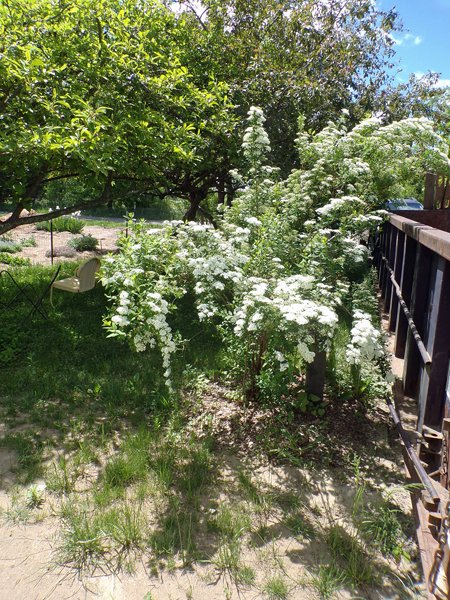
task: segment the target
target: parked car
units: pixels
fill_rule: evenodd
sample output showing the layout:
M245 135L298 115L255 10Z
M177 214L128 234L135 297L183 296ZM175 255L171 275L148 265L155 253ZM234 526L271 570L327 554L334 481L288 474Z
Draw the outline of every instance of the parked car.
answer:
M406 198L402 199L393 199L386 202L385 208L390 211L407 210L423 210L423 206L421 202L413 198Z

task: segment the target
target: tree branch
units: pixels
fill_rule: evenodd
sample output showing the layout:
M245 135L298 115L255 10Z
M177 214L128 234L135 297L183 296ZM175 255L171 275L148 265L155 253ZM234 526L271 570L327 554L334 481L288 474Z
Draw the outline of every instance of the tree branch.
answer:
M20 202L16 207L11 215L7 219L0 221L0 235L18 227L23 225L36 223L49 220L81 210L106 204L109 200L112 180L112 175L108 174L103 190L96 200L87 201L53 211L45 213L29 215L20 218L20 214L23 210L23 206Z
M42 184L45 184L50 182L67 178L76 177L80 175L79 173L67 173L69 174L60 175L52 177L42 180Z

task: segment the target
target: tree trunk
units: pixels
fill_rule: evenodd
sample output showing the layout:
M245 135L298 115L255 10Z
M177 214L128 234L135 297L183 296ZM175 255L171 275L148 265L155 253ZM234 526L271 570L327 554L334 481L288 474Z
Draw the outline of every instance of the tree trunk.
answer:
M224 176L220 176L218 182L217 201L218 205L223 205L225 201L225 181L223 177Z
M231 182L229 181L227 181L226 188L227 206L230 207L231 207L234 196L234 192L235 193Z
M196 217L200 203L206 198L207 194L207 190L200 189L196 189L189 192L189 199L190 205L183 218L184 221L194 221Z

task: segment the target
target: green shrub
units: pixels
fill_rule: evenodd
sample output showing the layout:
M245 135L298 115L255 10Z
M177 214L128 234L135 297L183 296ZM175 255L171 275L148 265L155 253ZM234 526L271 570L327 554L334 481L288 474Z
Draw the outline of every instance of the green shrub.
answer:
M84 227L84 223L76 218L68 216L63 216L52 220L53 224L53 231L59 232L66 231L75 234L81 233ZM50 221L44 221L35 225L38 230L50 231Z
M0 264L8 265L13 266L28 266L32 263L28 258L24 258L16 256L13 256L9 253L0 251Z
M83 235L82 237L73 239L67 243L78 252L89 251L94 251L98 246L98 240L94 237L89 234L87 235Z
M37 243L34 237L32 236L28 237L30 238L25 238L19 242L22 248L27 247L36 247L37 245Z
M13 240L4 239L0 239L0 252L5 253L16 253L21 251L22 247L20 243L12 241Z

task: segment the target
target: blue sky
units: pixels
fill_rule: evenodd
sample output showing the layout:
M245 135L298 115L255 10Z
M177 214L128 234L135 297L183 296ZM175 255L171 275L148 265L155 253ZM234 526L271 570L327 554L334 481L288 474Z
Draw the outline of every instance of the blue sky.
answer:
M394 35L396 42L395 48L401 61L400 66L403 70L398 76L398 81L406 81L411 73L422 74L431 71L440 73L440 84L444 86L450 85L450 0L379 0L378 4L384 11L395 7L404 25L404 30Z

